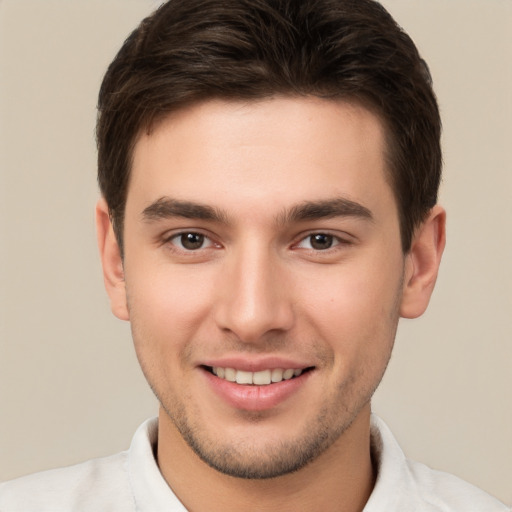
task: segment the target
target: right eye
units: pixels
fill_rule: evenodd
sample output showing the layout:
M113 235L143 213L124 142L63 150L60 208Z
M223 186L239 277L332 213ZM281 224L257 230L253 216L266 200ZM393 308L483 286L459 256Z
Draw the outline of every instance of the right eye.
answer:
M329 234L323 233L314 233L309 235L300 242L297 246L298 247L316 250L319 251L324 251L336 246L341 242L334 236Z
M185 251L195 251L213 246L213 242L206 236L203 234L195 232L182 232L172 236L168 241L179 249Z

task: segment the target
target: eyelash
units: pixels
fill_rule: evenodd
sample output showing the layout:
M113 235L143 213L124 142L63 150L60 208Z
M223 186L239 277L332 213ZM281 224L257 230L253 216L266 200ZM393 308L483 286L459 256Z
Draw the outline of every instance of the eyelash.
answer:
M164 243L168 244L175 250L184 253L192 254L206 249L222 247L216 243L209 236L199 231L194 231L183 231L175 233L164 240ZM303 236L295 243L291 247L305 250L316 253L329 253L341 246L347 246L353 243L348 240L324 231L315 231ZM185 236L194 236L200 238L200 246L193 248L186 248L183 244ZM325 237L331 245L323 249L313 247L312 241L313 237ZM301 247L301 244L305 243L309 240L310 247ZM205 242L209 243L205 248L204 244Z
M339 237L327 232L313 232L315 233L310 233L306 236L301 238L298 243L294 244L294 247L296 247L315 252L326 252L339 246L349 243ZM328 247L322 248L314 247L314 244L320 242L321 238L325 239L330 243ZM301 245L308 242L309 240L309 247L301 247ZM313 241L316 236L317 240Z
M176 233L166 239L164 242L172 246L177 250L186 253L193 253L198 251L202 249L207 249L215 246L220 247L219 244L215 244L208 235L205 234L198 231L183 231ZM183 238L189 235L199 237L202 239L201 247L194 249L187 248L183 246ZM206 241L210 242L207 247L203 247L203 243ZM177 246L175 240L179 240L181 247Z

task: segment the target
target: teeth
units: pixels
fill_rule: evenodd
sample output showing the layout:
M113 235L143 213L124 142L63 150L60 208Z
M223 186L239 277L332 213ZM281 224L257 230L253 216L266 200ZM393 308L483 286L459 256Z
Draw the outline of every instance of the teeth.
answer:
M253 384L258 385L267 385L271 383L271 370L263 370L265 371L261 371L253 373Z
M283 372L283 379L287 380L291 379L294 375L294 370L292 369L288 369Z
M235 370L231 368L225 368L224 371L225 375L224 378L229 381L231 382L235 382L236 380L236 370ZM217 369L218 374L219 373L219 369Z
M283 370L281 369L273 369L272 372L271 378L272 382L279 382L283 380Z
M301 376L303 369L269 369L256 372L251 372L233 369L234 368L213 367L212 370L213 374L222 379L239 384L248 385L268 385L272 383L276 383L296 377Z
M253 382L253 373L251 372L242 371L238 370L236 373L236 380L237 384L252 384Z

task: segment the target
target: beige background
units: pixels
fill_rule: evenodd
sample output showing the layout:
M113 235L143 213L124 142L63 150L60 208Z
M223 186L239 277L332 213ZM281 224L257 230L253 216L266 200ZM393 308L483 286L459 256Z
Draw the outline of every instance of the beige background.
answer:
M110 316L95 245L93 209L96 198L94 128L96 95L103 72L130 29L157 4L148 0L0 0L0 480L126 449L136 427L145 418L156 413L156 403L146 385L132 351L128 326ZM415 40L431 67L444 119L445 176L441 199L447 208L449 241L438 285L429 311L421 320L402 323L390 369L374 401L374 409L389 423L409 456L461 476L512 504L512 165L512 2L505 0L385 0L385 4Z

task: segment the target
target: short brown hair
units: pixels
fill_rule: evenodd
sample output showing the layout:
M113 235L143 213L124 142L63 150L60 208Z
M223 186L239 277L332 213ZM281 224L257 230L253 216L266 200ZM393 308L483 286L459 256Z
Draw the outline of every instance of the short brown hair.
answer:
M440 141L441 123L428 69L412 41L380 4L372 0L170 0L142 22L127 39L106 73L99 93L97 132L98 156L98 178L101 191L107 202L118 241L122 251L124 214L134 145L139 134L150 129L155 120L192 103L212 98L240 100L261 99L275 95L308 96L360 102L379 115L386 128L389 177L398 204L403 251L409 251L413 232L436 203L442 164Z

